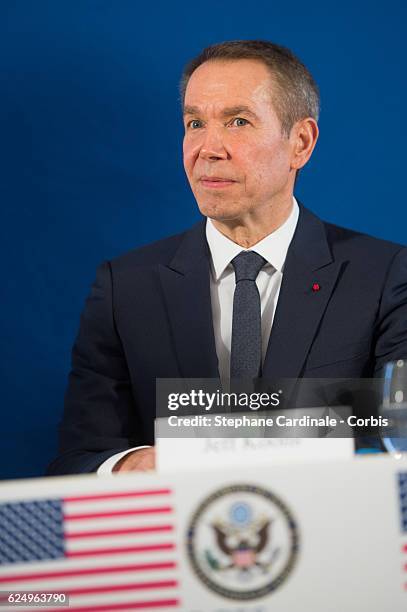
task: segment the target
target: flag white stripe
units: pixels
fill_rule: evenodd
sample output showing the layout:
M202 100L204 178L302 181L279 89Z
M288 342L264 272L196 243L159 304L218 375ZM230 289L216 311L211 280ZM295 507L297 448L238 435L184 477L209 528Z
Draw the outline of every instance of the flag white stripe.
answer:
M42 561L27 563L15 563L4 566L0 566L0 581L6 576L15 575L28 575L34 573L48 573L53 572L91 570L94 568L105 568L103 567L116 568L125 567L130 565L143 566L146 564L152 564L169 562L176 562L175 551L169 552L152 553L141 555L133 555L133 558L121 559L118 555L107 556L97 560L88 558L68 559L64 558L46 561ZM0 591L2 587L2 582L0 582Z
M66 548L67 552L73 552L91 550L95 550L113 547L144 546L167 544L174 543L174 537L172 534L160 533L152 533L154 534L149 534L114 536L101 536L97 538L82 538L78 540L66 540Z
M156 589L145 591L136 591L138 590L110 593L103 593L96 595L75 597L70 596L70 603L69 610L74 609L75 607L99 604L102 603L106 605L110 603L123 602L134 600L139 600L168 599L178 598L180 593L179 588Z
M173 524L174 520L174 514L164 514L160 516L123 516L100 519L96 519L92 521L88 520L72 521L65 521L65 530L67 534L83 531L95 531L122 528L122 529L134 527L145 527L149 526Z
M124 521L115 519L113 520L106 520L102 522L81 524L65 522L65 530L64 530L66 537L74 536L77 540L83 534L89 534L94 537L98 537L101 532L118 531L123 532L127 530L134 530L134 533L146 534L161 533L166 531L170 532L174 530L174 522L172 517L168 517L168 520L159 521L150 519L146 521L142 521L133 519Z
M126 572L122 572L114 574L95 574L88 576L78 576L53 579L46 578L42 580L30 580L24 581L24 589L21 583L11 583L4 585L2 583L0 591L4 591L11 588L15 590L24 590L32 588L39 590L43 588L50 589L54 591L60 588L70 588L109 585L125 584L133 582L136 583L154 581L177 580L177 568L170 570L165 570Z
M94 502L84 502L83 504L64 502L63 505L64 515L71 516L83 514L89 514L101 512L116 512L120 510L139 510L153 508L167 507L172 505L170 496L157 496L152 499L141 498L133 499L128 499L110 500Z

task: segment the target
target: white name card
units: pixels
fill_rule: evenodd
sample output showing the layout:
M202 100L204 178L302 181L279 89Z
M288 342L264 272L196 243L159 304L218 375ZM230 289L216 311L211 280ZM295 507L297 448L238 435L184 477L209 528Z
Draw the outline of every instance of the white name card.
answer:
M244 466L265 466L283 462L322 461L344 459L352 459L354 455L354 441L350 438L334 438L330 439L308 438L161 438L157 436L156 441L158 471L214 469Z

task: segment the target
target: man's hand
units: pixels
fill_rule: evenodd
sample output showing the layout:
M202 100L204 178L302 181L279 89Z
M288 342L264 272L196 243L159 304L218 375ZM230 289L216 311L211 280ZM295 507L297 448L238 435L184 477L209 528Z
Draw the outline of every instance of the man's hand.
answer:
M155 447L143 448L145 449L136 450L126 455L121 459L117 463L113 468L113 472L145 471L154 470L155 468Z

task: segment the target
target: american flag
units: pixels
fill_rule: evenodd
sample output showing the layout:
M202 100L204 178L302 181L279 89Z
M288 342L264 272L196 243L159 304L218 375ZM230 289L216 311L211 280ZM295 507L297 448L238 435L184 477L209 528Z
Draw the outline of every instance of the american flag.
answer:
M165 488L155 488L147 490L123 491L104 494L81 495L62 498L0 503L0 591L24 591L69 593L69 609L78 612L113 612L117 610L170 610L180 607L178 572L175 538L175 516L171 501L172 491ZM46 607L51 612L53 607ZM56 608L59 612L64 608Z
M401 531L404 537L402 546L403 562L404 588L407 592L407 582L406 578L407 574L407 472L398 473L399 497L400 516L401 522Z

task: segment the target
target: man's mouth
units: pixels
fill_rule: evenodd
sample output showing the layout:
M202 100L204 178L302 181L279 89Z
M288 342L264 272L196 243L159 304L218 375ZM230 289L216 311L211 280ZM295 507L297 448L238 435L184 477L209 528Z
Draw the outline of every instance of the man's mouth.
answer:
M200 178L200 182L204 187L218 189L224 188L232 185L236 183L236 181L232 179L222 177L210 176L203 176Z

